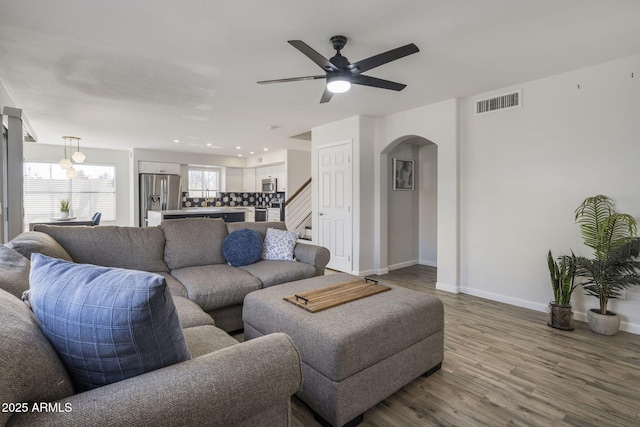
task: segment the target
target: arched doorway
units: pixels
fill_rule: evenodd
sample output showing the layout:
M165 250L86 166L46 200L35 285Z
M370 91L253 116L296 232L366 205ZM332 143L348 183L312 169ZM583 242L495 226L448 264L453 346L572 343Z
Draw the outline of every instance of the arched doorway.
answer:
M418 264L437 267L437 228L438 148L436 144L421 136L407 135L393 141L386 146L381 153L381 172L385 169L382 193L386 193L386 202L381 207L386 210L386 233L386 251L380 251L386 254L386 263L382 260L381 264L387 264L383 270L389 271ZM408 161L413 166L412 189L400 188L394 189L394 164L407 164Z

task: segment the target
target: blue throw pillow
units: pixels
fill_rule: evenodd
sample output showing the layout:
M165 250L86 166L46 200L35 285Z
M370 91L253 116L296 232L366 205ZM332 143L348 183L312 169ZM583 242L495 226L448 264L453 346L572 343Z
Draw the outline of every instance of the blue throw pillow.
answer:
M239 229L230 233L224 240L222 246L223 256L230 265L235 266L242 266L252 264L258 261L261 257L263 250L263 242L261 236L255 230L247 229Z
M174 304L163 277L154 273L73 263L35 253L31 258L30 287L28 299L45 335L53 345L72 378L76 392L88 390L190 359L190 357Z

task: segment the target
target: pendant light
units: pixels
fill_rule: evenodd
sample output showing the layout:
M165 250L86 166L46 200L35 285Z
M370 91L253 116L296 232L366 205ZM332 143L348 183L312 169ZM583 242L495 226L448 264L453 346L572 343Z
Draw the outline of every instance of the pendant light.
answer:
M67 138L69 137L63 137L64 145L64 158L60 160L59 165L62 169L68 169L72 167L72 160L67 158Z
M66 169L66 174L67 178L71 179L76 177L76 170L72 167L68 167L70 168Z
M68 137L71 139L70 144L70 148L74 138L76 141L77 147L77 151L74 152L72 156L72 160L77 163L82 163L85 161L86 157L80 150L79 146L79 142L81 138L73 137Z
M63 136L64 146L64 158L60 160L59 165L61 168L66 170L66 174L67 178L71 179L76 177L76 171L73 167L73 163L83 163L87 157L80 151L79 142L81 138L77 137L69 136ZM67 144L72 151L74 140L76 143L77 151L74 152L71 158L67 158Z

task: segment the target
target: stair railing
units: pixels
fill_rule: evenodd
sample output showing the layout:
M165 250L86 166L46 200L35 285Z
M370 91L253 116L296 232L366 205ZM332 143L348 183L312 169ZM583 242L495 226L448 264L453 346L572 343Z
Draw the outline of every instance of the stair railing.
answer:
M304 227L304 225L309 219L311 215L311 185L312 179L310 178L299 188L284 202L285 210L285 220L288 230L297 230Z

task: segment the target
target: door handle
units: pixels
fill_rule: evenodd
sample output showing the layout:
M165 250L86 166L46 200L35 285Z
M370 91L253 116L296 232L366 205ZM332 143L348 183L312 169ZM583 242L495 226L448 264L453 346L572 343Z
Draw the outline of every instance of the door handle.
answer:
M319 214L319 216L323 216L324 215L321 211Z

